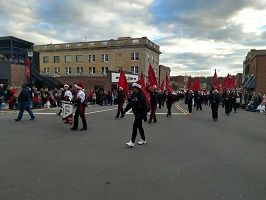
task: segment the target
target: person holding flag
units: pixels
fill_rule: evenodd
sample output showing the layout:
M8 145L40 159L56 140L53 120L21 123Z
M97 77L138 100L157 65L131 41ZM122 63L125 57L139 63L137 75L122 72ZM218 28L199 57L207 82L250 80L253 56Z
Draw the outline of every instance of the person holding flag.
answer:
M174 98L172 93L173 91L170 85L169 84L169 79L166 73L166 99L167 113L167 117L171 116L171 111L172 105L174 101Z
M134 147L135 140L137 135L137 131L138 129L141 137L141 139L138 143L139 145L143 145L147 143L145 136L144 130L142 126L142 120L147 121L147 106L145 96L142 91L142 87L141 85L137 83L133 83L132 87L133 91L132 95L130 97L131 100L128 103L125 109L122 114L122 117L124 117L124 115L128 110L132 109L133 112L135 117L133 125L133 129L131 139L126 145L128 147Z
M117 113L115 117L117 120L119 117L121 112L122 115L123 111L123 107L125 100L126 96L123 90L123 87L119 87L117 93L117 100L118 106Z
M150 117L148 122L150 125L152 121L152 119L155 124L157 121L156 116L156 112L158 101L158 94L156 85L153 85L151 90L150 93L150 102L151 108Z
M122 119L123 107L123 106L127 96L128 96L128 83L125 75L121 67L120 72L120 74L118 83L117 100L118 105L117 114L116 113L115 119L118 119L120 115L121 112L121 117Z

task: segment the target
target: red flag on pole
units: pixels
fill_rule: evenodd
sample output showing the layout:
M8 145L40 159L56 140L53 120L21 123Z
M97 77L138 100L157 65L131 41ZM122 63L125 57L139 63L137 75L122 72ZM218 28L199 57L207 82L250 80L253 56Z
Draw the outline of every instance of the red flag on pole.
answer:
M187 90L191 90L191 76L188 77L187 86Z
M214 77L213 76L214 84L214 89L218 89L219 87L219 80L216 72L216 68L215 70Z
M126 96L128 96L129 93L128 84L126 77L121 67L120 71L120 75L118 83L118 87L122 87L124 91Z
M167 73L166 75L166 88L167 94L174 92L173 91L169 83L169 79Z
M149 65L148 74L148 78L150 87L153 87L151 86L156 85L157 89L158 87L158 85L156 76L154 71L150 63Z
M200 90L200 83L198 77L194 82L193 87L194 91L196 91Z
M27 81L30 79L30 68L31 62L29 58L28 57L25 61L25 73Z
M136 82L141 85L141 89L145 96L148 109L149 111L150 109L150 95L148 91L147 93L145 82L143 73L141 73L140 79Z

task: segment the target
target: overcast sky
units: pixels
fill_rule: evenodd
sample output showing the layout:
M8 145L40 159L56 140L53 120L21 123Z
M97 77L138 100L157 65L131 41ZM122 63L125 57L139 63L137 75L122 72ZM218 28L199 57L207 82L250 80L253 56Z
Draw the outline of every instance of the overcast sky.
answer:
M200 76L213 75L215 67L219 76L223 76L228 73L235 74L242 71L242 63L250 49L266 49L266 0L134 0L123 0L119 1L107 0L0 0L0 36L10 35L31 41L37 44L101 40L127 36L134 37L141 37L146 36L161 47L160 64L171 67L171 75L185 75Z

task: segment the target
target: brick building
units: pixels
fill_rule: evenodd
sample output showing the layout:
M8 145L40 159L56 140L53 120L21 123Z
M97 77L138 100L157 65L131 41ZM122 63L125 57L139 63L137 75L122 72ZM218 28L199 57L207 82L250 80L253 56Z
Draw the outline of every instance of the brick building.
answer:
M11 36L8 36L4 37L0 37L0 52L1 56L0 63L0 83L4 83L11 86L16 87L21 87L21 85L27 81L26 79L25 70L25 66L24 62L29 50L33 47L33 43Z
M122 38L100 41L80 42L72 43L56 44L38 45L34 46L34 51L40 52L40 73L43 75L55 78L61 82L67 83L71 83L75 80L84 80L86 88L96 88L99 86L104 87L105 90L115 87L116 83L112 83L108 77L110 75L109 71L118 72L120 68L133 75L139 75L143 72L147 77L147 74L149 63L152 65L157 76L159 76L159 56L161 53L158 45L157 45L145 37L137 38L124 37Z
M253 90L262 94L266 94L266 50L259 50L253 49L247 54L246 58L243 63L243 87L247 89Z
M170 73L171 71L169 67L163 65L159 65L159 82L158 80L159 86L161 84L164 79L165 82L166 75L167 73L167 75L170 79Z

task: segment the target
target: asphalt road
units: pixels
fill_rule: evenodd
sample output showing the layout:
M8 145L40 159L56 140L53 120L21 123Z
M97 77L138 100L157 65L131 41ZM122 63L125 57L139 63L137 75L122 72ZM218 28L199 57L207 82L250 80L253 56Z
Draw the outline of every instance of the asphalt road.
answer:
M86 109L87 114L88 130L73 132L54 113L58 110L50 109L36 111L36 121L30 121L28 115L24 115L22 122L13 122L18 112L0 112L0 200L129 200L133 199L144 200L150 199L163 200L266 200L266 116L258 113L252 113L241 110L226 117L223 109L219 107L219 120L215 123L211 118L211 112L209 107L203 106L203 111L193 111L192 115L184 113L173 106L173 115L167 119L164 108L158 111L158 124L143 124L148 143L142 147L137 145L132 149L127 149L124 144L129 141L132 132L133 114L127 114L124 119L114 120L115 112L111 106L91 106ZM181 103L182 108L186 106Z

